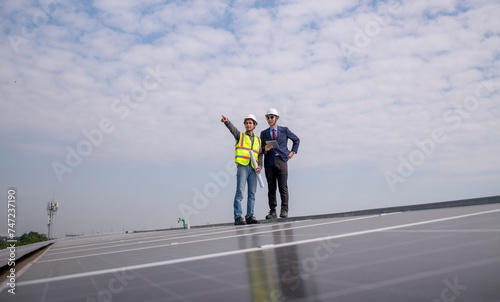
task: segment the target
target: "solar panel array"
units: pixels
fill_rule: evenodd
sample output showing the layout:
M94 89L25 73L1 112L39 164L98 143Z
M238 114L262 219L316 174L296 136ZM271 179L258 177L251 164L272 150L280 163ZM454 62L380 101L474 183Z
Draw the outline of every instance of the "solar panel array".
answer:
M16 295L9 294L6 287L0 294L1 301L334 301L463 301L500 301L500 204L348 217L267 223L258 225L233 226L85 237L57 242L16 279Z

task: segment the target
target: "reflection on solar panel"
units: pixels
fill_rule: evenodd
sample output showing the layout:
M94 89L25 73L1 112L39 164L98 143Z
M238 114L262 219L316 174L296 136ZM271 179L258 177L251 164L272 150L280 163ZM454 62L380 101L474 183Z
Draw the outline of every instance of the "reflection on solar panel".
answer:
M486 205L371 215L280 222L243 226L232 226L100 236L58 241L17 279L16 295L10 295L5 288L0 294L0 301L296 301L499 301L500 295L500 204Z

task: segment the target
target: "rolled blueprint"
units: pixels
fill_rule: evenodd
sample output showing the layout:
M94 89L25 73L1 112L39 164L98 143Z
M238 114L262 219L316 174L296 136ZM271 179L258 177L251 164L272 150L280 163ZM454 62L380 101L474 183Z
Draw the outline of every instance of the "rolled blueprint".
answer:
M255 159L254 155L253 150L250 150L250 157L254 168L257 168L258 166ZM264 186L263 180L262 179L261 174L257 173L257 177L260 187L263 188Z

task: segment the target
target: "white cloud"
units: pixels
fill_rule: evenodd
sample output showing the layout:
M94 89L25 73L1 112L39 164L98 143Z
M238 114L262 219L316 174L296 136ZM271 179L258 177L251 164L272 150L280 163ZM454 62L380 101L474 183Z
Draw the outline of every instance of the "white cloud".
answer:
M75 147L84 137L81 131L99 128L101 119L110 118L116 127L88 157L127 163L144 161L169 166L184 162L204 167L227 161L227 150L234 142L220 121L220 114L225 114L242 130L241 119L247 113L255 113L260 120L258 131L265 129L264 111L269 107L275 107L283 113L281 120L302 138L302 142L295 168L326 167L332 169L365 163L373 175L379 172L382 183L384 170L397 168L399 155L407 155L416 148L414 140L429 137L433 129L457 125L458 113L451 110L473 95L482 81L498 78L500 45L499 22L500 5L494 1L469 2L447 1L390 2L376 6L348 1L283 1L272 7L256 7L244 1L195 1L150 1L140 4L123 1L98 1L93 7L67 2L44 24L15 52L7 37L23 34L23 18L31 19L41 9L30 1L6 3L2 7L2 68L0 72L2 100L0 135L7 137L17 136L8 146L48 156L57 161L64 161L65 146ZM490 175L493 179L500 166L495 160L499 145L492 133L498 133L499 87L495 86L480 101L480 105L454 129L446 131L449 137L419 169L423 171L467 171L468 175ZM160 68L166 75L124 119L113 105L115 101L143 84L148 68ZM340 47L344 42L358 50L347 59ZM468 163L464 158L479 154L480 158ZM448 121L442 117L447 113L455 119ZM34 135L43 138L32 142Z

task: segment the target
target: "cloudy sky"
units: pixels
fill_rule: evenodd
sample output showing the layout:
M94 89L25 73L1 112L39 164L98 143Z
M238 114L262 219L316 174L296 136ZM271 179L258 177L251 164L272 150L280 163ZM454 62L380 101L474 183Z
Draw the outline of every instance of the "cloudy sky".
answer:
M301 140L299 152L289 163L290 216L296 216L500 195L500 2L492 0L464 1L293 1L194 0L190 1L72 1L66 0L20 1L1 1L0 12L0 105L0 187L4 192L0 233L7 233L7 190L13 186L17 192L16 222L18 233L30 231L47 232L46 203L54 198L61 205L54 219L54 235L166 228L180 225L176 222L181 215L194 225L232 221L235 186L234 159L234 139L220 120L222 113L243 131L243 117L250 112L259 117L258 133L268 127L263 113L272 106L281 114L279 124L289 127ZM267 189L257 188L256 219L263 219L267 211Z

